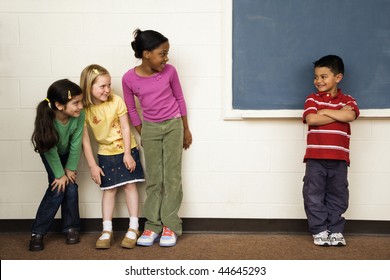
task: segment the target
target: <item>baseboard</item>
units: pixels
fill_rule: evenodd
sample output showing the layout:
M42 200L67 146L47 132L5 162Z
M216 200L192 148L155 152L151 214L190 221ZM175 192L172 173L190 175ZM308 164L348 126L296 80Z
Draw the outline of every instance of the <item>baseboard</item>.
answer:
M306 219L238 219L216 218L183 218L183 233L205 233L209 232L218 233L297 233L308 234L308 227ZM345 228L345 233L356 234L365 234L390 235L390 221L347 220ZM33 221L29 219L2 219L0 222L0 233L6 233L29 232ZM82 231L87 232L97 232L101 231L102 223L101 219L81 219ZM118 231L126 231L128 226L129 218L114 218L113 223L114 228ZM51 230L53 232L61 232L61 220L56 219ZM145 219L140 217L140 230L143 230Z

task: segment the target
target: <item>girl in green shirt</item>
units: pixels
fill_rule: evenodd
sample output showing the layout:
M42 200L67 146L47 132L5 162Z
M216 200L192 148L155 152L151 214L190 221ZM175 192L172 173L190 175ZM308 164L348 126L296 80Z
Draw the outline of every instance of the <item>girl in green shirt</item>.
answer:
M77 175L76 171L80 157L81 147L85 116L83 109L82 100L83 95L80 87L76 84L66 79L55 82L49 87L46 98L38 104L34 131L31 139L36 152L40 154L42 160L48 174L48 187L39 207L34 221L32 227L32 233L29 248L32 251L38 251L43 250L43 239L53 223L56 214L60 206L63 223L62 229L66 236L66 244L75 244L79 242L80 219L79 215L78 196L78 186L76 182Z

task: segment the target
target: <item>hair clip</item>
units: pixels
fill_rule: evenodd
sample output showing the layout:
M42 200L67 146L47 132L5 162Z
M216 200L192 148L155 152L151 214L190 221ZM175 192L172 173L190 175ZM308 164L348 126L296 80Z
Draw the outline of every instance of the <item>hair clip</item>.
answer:
M51 109L51 104L49 99L47 98L45 98L45 101L49 102L48 103L49 108Z
M72 97L71 92L72 91L68 90L68 99L71 99Z
M95 68L93 69L92 69L95 74L99 75L100 74L98 70Z

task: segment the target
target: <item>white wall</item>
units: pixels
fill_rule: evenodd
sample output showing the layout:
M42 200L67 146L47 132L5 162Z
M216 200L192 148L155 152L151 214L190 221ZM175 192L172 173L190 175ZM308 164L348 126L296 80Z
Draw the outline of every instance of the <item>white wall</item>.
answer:
M55 80L66 77L78 83L80 71L88 64L97 63L108 68L112 75L114 87L117 93L121 94L120 80L123 73L137 63L130 46L132 31L136 28L158 30L168 37L171 43L170 62L177 67L189 109L189 119L194 141L192 148L184 153L183 167L184 199L180 213L184 217L259 218L305 218L301 192L304 167L302 160L305 148L306 128L298 118L274 119L256 119L241 121L226 121L224 117L226 94L230 94L225 85L229 83L227 54L230 48L227 33L231 32L225 0L167 0L163 1L151 0L136 1L132 0L32 0L0 1L0 219L33 219L47 184L46 174L38 155L34 153L30 141L37 103L45 98L47 87ZM350 208L345 216L350 219L375 220L390 220L390 119L366 119L362 118L352 123L351 166L349 175L350 185ZM80 209L82 218L101 218L101 191L89 178L88 170L83 157L79 167ZM115 214L118 218L128 216L121 192ZM139 185L141 201L145 198L144 185Z

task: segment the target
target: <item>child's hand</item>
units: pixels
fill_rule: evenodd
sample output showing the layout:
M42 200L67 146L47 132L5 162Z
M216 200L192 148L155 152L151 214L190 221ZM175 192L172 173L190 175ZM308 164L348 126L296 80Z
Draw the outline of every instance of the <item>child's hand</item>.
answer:
M50 190L54 191L57 187L57 192L64 192L65 190L65 188L69 181L68 177L65 175L64 174L61 178L55 179L54 180L51 185L52 187L53 188Z
M185 128L184 131L183 148L186 150L189 148L192 143L192 135L189 129L187 128Z
M98 165L93 165L95 166L90 167L90 171L91 177L94 182L99 185L101 184L101 176L105 176L104 172L103 171Z
M130 154L127 154L125 153L123 160L125 167L131 172L133 172L135 169L136 168L136 164L133 158Z
M64 171L65 169L65 173L69 180L73 183L75 183L77 175L77 171L72 171L68 169L65 168Z

